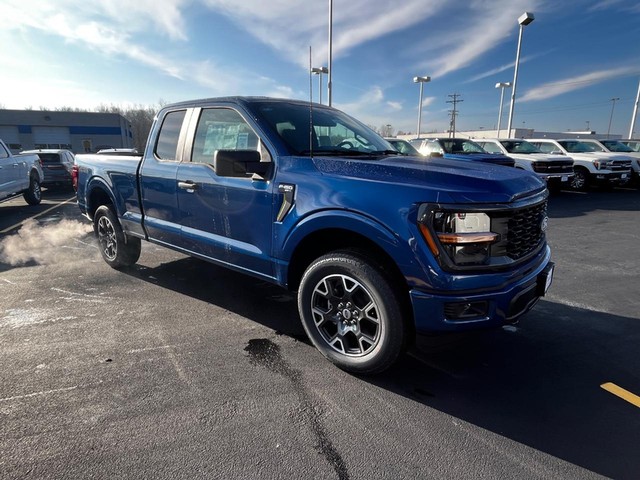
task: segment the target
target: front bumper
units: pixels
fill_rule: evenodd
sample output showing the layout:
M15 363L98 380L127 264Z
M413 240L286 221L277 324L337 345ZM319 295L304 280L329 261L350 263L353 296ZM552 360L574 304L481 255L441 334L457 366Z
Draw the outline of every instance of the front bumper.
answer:
M450 332L495 327L514 322L517 318L529 311L550 286L552 278L554 265L550 260L550 252L547 248L547 253L539 264L518 280L493 290L467 294L463 292L443 293L429 293L415 289L410 294L417 333ZM465 305L470 305L469 313L459 315Z
M626 171L593 173L592 176L595 181L599 183L622 184L629 182L631 178L631 170Z

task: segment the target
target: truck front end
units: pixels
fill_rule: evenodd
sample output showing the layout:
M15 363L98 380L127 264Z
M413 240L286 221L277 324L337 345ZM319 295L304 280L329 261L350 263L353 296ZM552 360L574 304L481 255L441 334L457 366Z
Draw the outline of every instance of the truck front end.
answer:
M510 203L500 204L477 204L469 205L440 203L420 205L417 212L417 233L427 247L416 251L419 261L428 266L427 273L430 280L427 284L414 286L410 291L416 330L423 333L438 331L456 331L501 325L514 322L531 308L547 291L552 282L553 270L545 234L548 225L547 208L547 192L543 191Z

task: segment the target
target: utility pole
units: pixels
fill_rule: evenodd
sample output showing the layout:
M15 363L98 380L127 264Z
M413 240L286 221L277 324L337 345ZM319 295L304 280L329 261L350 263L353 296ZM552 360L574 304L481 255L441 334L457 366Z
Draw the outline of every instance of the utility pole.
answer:
M607 139L609 138L610 134L611 125L614 111L616 101L618 101L621 99L618 97L614 97L616 98L611 98L610 101L612 102L612 106L611 111L609 123L607 134Z
M445 103L449 103L453 104L453 109L450 111L451 115L450 134L450 138L455 137L456 125L456 118L458 114L457 108L457 104L464 101L460 99L459 100L460 94L455 93L447 96L453 99L449 100Z
M640 102L640 83L639 81L638 87L638 91L635 102L632 117L629 133L628 138L631 139L633 138L633 133L635 128L635 124L638 110L638 106Z

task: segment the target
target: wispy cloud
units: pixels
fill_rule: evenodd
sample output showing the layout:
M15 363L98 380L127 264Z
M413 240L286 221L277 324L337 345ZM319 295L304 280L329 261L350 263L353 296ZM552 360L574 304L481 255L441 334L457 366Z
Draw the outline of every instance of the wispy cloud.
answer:
M512 70L515 64L515 60L509 63L482 73L476 75L470 78L462 83L472 83L497 74L507 70ZM523 56L520 60L520 64L522 64L532 60L538 57L543 56L549 54L552 50L547 51L532 55L527 56Z
M541 4L543 0L513 0L509 2L496 2L481 0L471 0L465 10L464 15L459 15L449 20L447 34L438 39L430 38L416 49L431 57L422 64L423 69L430 72L434 78L441 77L454 71L468 66L509 37L518 27L516 20L525 10L536 10Z
M308 45L314 45L314 64L325 63L328 55L328 2L304 2L304 6L297 0L274 0L267 2L263 0L204 0L213 11L221 12L243 29L265 44L284 54L290 61L304 68L308 66ZM340 2L339 8L334 6L333 23L333 59L346 55L353 49L368 41L407 28L435 15L443 8L447 0L406 0L399 2L392 0L352 0L348 2Z
M572 91L588 87L608 80L614 78L636 74L640 73L640 68L636 66L631 67L623 67L612 69L600 70L542 84L525 92L518 100L520 102L543 100L556 97L560 95L568 93Z
M342 103L335 103L336 107L357 118L361 119L365 119L368 124L377 127L384 125L391 124L396 128L403 130L410 130L412 126L415 129L413 122L413 113L408 119L406 106L399 102L387 99L383 89L378 86L373 86L350 102ZM431 127L426 123L429 119L429 114L428 107L434 104L436 97L423 97L423 126L426 128ZM416 100L416 103L408 107L417 113L418 106Z
M601 0L587 9L588 12L593 12L605 10L622 4L626 2L626 0Z

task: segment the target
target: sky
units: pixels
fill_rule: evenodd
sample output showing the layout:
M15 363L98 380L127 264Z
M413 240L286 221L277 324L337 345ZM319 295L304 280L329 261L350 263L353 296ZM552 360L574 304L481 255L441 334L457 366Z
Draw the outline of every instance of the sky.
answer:
M523 30L513 127L545 131L593 130L605 134L609 131L627 137L640 80L640 2L632 0L333 0L332 105L376 128L391 124L393 132L416 132L420 86L412 81L415 76L430 76L432 81L423 85L422 131L445 131L449 126L452 94L459 94L457 130L495 129L497 125L500 97L496 82L513 82L520 14L532 12L536 19ZM8 109L73 107L94 110L101 105L150 106L200 98L234 95L255 95L305 99L318 100L319 76L310 77L308 68L328 65L329 0L1 0L0 61L0 107ZM506 128L511 91L506 89L502 128ZM327 104L326 75L322 76L322 101ZM636 136L640 136L640 120L635 127Z

